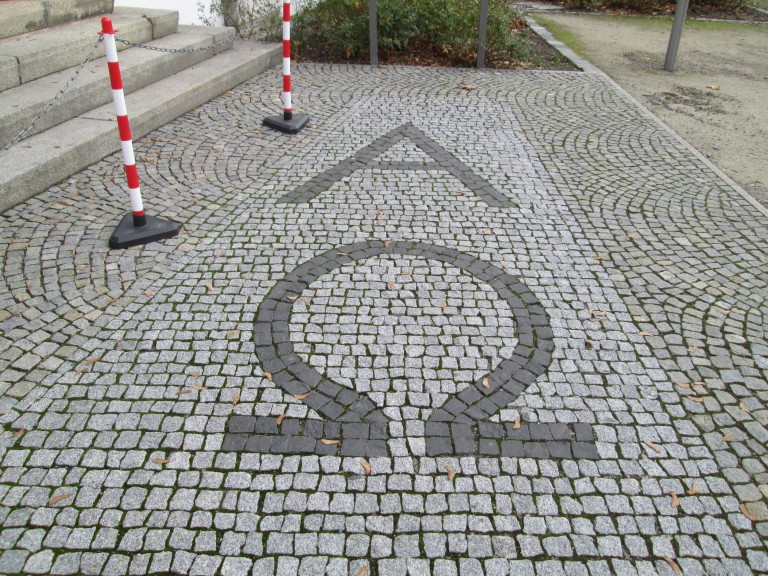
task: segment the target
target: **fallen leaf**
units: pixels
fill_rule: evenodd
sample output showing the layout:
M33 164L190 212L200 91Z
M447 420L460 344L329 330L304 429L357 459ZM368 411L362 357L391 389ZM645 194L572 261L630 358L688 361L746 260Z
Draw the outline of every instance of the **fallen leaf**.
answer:
M720 85L707 85L706 88L717 91L721 89Z
M506 268L506 262L505 260L501 260L499 263L500 267L505 268Z
M693 386L697 386L706 387L706 386L705 382L701 381L695 381L691 383Z
M212 291L213 289L213 285L210 283L206 283L205 286L208 292Z
M670 565L675 575L676 574L680 574L681 570L678 564L673 559L668 556L664 556L663 559L665 561Z
M26 432L26 429L24 428L20 428L13 433L11 435L12 438L17 438L19 437Z
M672 499L672 503L671 501L673 507L677 508L680 506L680 502L678 497L675 491L670 491L669 493Z
M309 396L311 393L311 391L308 392L294 395L294 399L295 398L299 400L302 400Z
M450 464L446 464L448 465L445 465L445 469L447 472L448 479L452 481L454 480L456 474L454 469Z
M391 245L392 241L393 240L388 239L384 241L384 247L387 248ZM379 222L381 222L380 220Z
M292 295L287 297L288 300L293 301L297 300L300 297L297 295Z
M645 331L641 331L638 335L646 337L653 336L653 334L649 332Z
M757 518L751 514L749 510L746 505L747 504L741 503L739 507L739 509L745 517L749 519L750 521L755 522L757 521Z
M608 311L606 310L594 310L593 313L593 315L599 317L605 317Z
M483 228L481 231L482 234L485 235L489 235L491 234L491 230L488 228Z
M694 495L700 493L701 487L700 489L700 485L696 482L694 482L692 486L688 491L688 495Z
M694 353L698 351L698 347L696 346L692 346L688 348L689 352Z
M689 389L691 388L691 385L689 383L681 382L674 382L674 384L682 388Z
M489 389L490 387L490 381L489 376L485 376L482 381L482 384L484 388Z
M152 297L154 294L154 292L150 290L145 293L145 295L148 297Z
M225 256L225 252L219 252L215 254L215 257L219 258Z
M751 413L750 409L746 406L744 402L743 401L739 403L739 407L746 413L749 414Z
M376 221L377 225L381 225L385 222L384 221L383 219L379 219Z
M201 375L200 373L192 373L191 372L190 377L194 379L199 379Z
M393 290L395 286L394 282L391 281L387 283L387 285L388 289Z
M447 301L442 301L439 306L444 309L444 307L445 309L448 305Z
M232 330L226 334L226 338L228 339L232 339L236 337L240 334L240 330Z
M460 191L456 193L456 195L461 196L465 196L466 194L466 192L462 191Z
M263 372L262 375L265 378L270 382L273 382L273 375L269 372Z
M406 270L402 272L399 274L402 276L409 276L411 275L411 271L410 270Z
M341 252L337 252L337 255L342 256L349 256L349 253Z
M115 343L114 348L117 349L121 347L122 343L122 341L121 340L117 340Z
M279 427L281 425L284 420L287 417L287 413L283 413L276 418L276 423Z
M592 349L593 347L593 342L588 340L585 343L585 347L588 349Z
M515 419L513 425L513 430L516 430L520 428L521 424L519 419Z
M594 257L593 260L593 262L597 264L601 263L601 258L599 257Z
M240 394L238 393L234 393L233 395L232 402L233 406L235 406L239 403L240 399Z
M72 496L71 492L66 494L61 494L57 496L52 497L49 502L49 506L52 506L63 500L70 498Z
M727 315L730 314L731 310L729 309L725 310L721 310L721 312L723 315Z
M100 356L96 358L90 359L85 362L84 365L89 366L87 365L92 365L101 360Z
M470 91L474 90L478 87L477 86L469 84L464 83L460 83L458 86L459 89Z
M155 164L156 162L155 160L145 155L140 155L139 158L144 162L150 163L151 164Z
M727 442L731 442L733 440L733 436L731 432L727 432L723 437L723 441Z
M340 444L341 441L338 439L321 439L321 442L326 445L335 445Z
M182 389L178 391L177 390L176 395L182 395L187 394L191 392L189 389Z
M205 386L200 385L196 384L194 384L190 386L192 387L190 388L197 390L206 390L209 389Z
M661 453L661 448L649 440L646 440L643 442L657 453Z
M357 576L365 576L366 572L367 574L367 569L368 569L366 565L363 565L360 569L356 575Z
M704 398L699 397L690 395L685 396L690 400L695 402L700 403L704 402Z
M156 464L161 465L166 464L170 462L170 459L156 458L152 458L151 461Z
M371 467L369 463L365 460L361 459L360 463L364 470L366 476L369 476L371 473Z

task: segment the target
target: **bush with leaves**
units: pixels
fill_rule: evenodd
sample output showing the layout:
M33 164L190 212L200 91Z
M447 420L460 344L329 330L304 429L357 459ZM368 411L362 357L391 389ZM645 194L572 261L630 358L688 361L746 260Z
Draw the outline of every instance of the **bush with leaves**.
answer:
M456 65L472 66L477 55L480 2L476 0L377 0L377 8L379 53L383 61L403 50L423 47L426 55L437 55ZM318 0L304 6L294 17L293 39L298 53L325 54L330 60L365 58L369 51L369 33L368 2L364 0ZM487 41L487 61L492 62L496 57L506 59L520 47L515 30L522 26L522 12L507 0L489 0L489 17Z

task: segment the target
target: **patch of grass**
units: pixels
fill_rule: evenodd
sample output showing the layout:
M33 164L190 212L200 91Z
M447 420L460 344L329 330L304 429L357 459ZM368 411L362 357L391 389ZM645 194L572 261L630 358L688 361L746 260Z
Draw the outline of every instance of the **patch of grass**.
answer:
M583 58L588 58L587 51L583 44L575 34L570 31L567 27L537 14L534 19L551 32L555 39L562 42L572 49L576 54Z

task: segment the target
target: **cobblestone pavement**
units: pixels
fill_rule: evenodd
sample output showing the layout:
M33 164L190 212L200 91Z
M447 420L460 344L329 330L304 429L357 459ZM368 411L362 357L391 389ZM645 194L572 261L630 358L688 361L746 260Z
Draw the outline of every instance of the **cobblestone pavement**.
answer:
M261 120L278 109L279 70L262 75L137 142L146 204L152 214L185 222L181 237L123 251L108 251L107 238L128 204L118 157L108 158L0 217L0 367L2 423L0 474L0 572L34 574L419 574L768 574L768 408L768 218L600 74L301 65L295 73L297 109L312 115L312 125L293 138L261 128Z

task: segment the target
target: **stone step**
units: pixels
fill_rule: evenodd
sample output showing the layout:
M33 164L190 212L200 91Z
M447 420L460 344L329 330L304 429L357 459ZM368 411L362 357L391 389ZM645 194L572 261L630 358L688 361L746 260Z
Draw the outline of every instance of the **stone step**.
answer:
M27 139L10 149L4 157L0 157L0 211L4 211L110 154L120 150L120 143L111 102ZM140 89L127 96L127 104L134 140L275 65L281 61L281 48L279 44L267 44L237 40L233 48L146 87ZM126 207L129 202L126 191Z
M198 26L181 26L178 33L148 43L152 46L160 49L193 50L230 40L216 48L194 52L169 53L136 48L125 50L120 53L120 64L126 95L232 47L235 33L233 28ZM0 149L17 136L46 106L74 73L74 67L18 86L0 93ZM34 135L112 100L106 60L102 57L87 64L75 81L55 106L41 117L26 137Z
M0 6L0 39L9 37L94 16L112 12L114 0L3 0Z
M67 69L80 63L96 40L101 29L100 15L56 27L39 30L0 40L0 91ZM118 31L117 37L131 41L144 43L175 32L178 20L178 13L174 11L151 10L142 12L119 10L112 17ZM103 55L103 46L99 46L95 56ZM118 44L118 49L124 48L123 44Z

